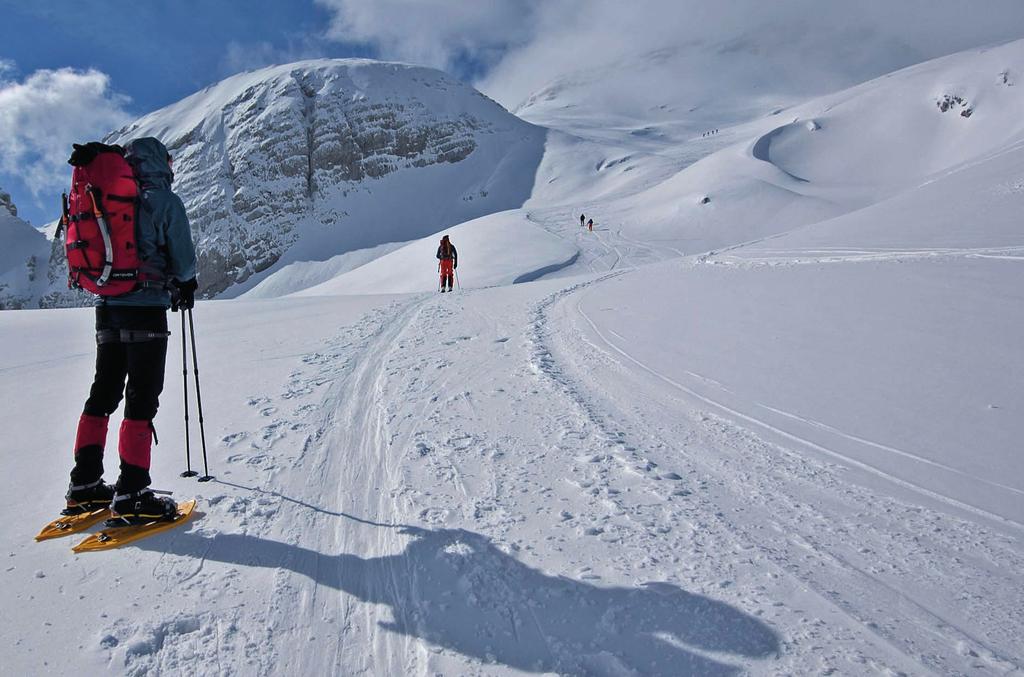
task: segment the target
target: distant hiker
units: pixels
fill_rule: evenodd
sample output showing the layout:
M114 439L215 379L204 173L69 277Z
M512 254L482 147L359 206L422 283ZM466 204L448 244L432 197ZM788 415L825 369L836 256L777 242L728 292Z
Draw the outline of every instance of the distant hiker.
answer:
M594 224L593 219L589 219L587 222L587 226L589 231L592 232Z
M585 223L585 215L581 213L580 218L580 223L581 227L583 227Z
M68 163L74 166L71 191L61 224L66 225L70 283L95 293L96 341L97 345L95 377L78 424L65 513L70 515L110 507L113 514L131 523L174 518L177 504L168 497L157 498L150 489L151 443L157 438L153 422L163 384L169 333L166 312L192 309L197 288L196 259L189 222L181 199L170 190L173 177L171 157L161 141L149 136L131 141L124 148L93 143L76 146ZM103 460L109 417L125 396L124 418L117 437L121 471L114 487L103 482ZM113 267L96 268L105 246L113 252ZM118 257L131 255L130 268L118 263ZM85 263L75 264L81 251L86 252ZM92 249L98 248L99 254L88 263Z
M451 292L453 288L453 276L458 264L458 256L456 248L450 241L448 234L441 238L440 244L437 250L436 257L439 261L440 281L441 293L446 291L445 287L447 284L447 291Z

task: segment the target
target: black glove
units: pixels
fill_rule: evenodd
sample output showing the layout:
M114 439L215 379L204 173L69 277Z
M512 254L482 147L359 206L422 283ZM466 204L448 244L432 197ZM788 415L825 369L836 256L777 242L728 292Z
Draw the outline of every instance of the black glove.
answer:
M185 281L172 280L171 295L171 311L176 313L179 309L184 310L189 310L194 307L195 299L195 293L198 287L196 277Z

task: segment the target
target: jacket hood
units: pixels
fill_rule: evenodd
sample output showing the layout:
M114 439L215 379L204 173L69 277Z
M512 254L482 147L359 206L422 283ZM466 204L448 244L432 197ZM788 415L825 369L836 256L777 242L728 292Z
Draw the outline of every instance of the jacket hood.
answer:
M168 188L173 180L173 173L168 161L169 154L164 144L154 137L143 137L129 142L125 147L125 158L132 166L140 182L148 186Z

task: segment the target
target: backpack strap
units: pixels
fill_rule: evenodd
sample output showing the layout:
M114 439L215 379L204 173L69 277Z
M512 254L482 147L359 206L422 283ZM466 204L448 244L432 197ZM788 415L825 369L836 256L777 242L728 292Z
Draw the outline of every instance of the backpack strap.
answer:
M138 199L135 197L125 196L108 193L105 198L112 201L127 203L135 203Z
M61 237L63 232L67 227L70 219L68 199L68 195L65 191L62 195L62 210L61 215L55 235L55 240L59 240Z
M137 343L169 338L171 334L169 331L137 330L127 329L105 329L96 331L96 340L97 344L117 343Z
M109 280L111 275L113 264L113 249L105 210L102 204L101 191L91 185L87 185L86 190L92 200L94 213L104 244L105 253L103 267L101 273L95 281L98 287L103 287Z

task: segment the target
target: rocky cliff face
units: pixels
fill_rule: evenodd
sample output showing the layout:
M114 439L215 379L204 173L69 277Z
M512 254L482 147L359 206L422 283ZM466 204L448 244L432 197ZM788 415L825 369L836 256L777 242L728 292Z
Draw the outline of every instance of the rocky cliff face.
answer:
M287 252L306 240L292 258L325 258L349 249L414 238L483 213L519 206L529 196L531 178L501 176L509 155L540 156L544 132L519 120L476 91L431 69L361 60L317 60L237 75L116 132L107 140L118 143L150 134L163 140L174 158L175 188L186 204L199 254L200 281L203 295L214 296L280 263Z
M485 214L521 206L530 196L546 138L546 130L520 120L477 91L433 69L364 60L314 60L236 75L106 136L107 143L123 143L146 135L162 139L174 158L175 189L186 205L198 254L201 292L206 297L241 293L278 268L299 260L324 260L347 251L412 240ZM0 191L0 215L8 251L0 280L3 307L62 307L88 304L90 296L66 287L66 261L60 241L47 242L39 232L18 218L9 197Z
M0 213L6 213L13 217L17 217L17 208L13 203L10 195L2 190L0 190Z
M0 309L14 309L34 307L38 304L38 299L48 285L47 276L48 244L45 236L17 216L17 210L8 193L0 190L0 273Z

